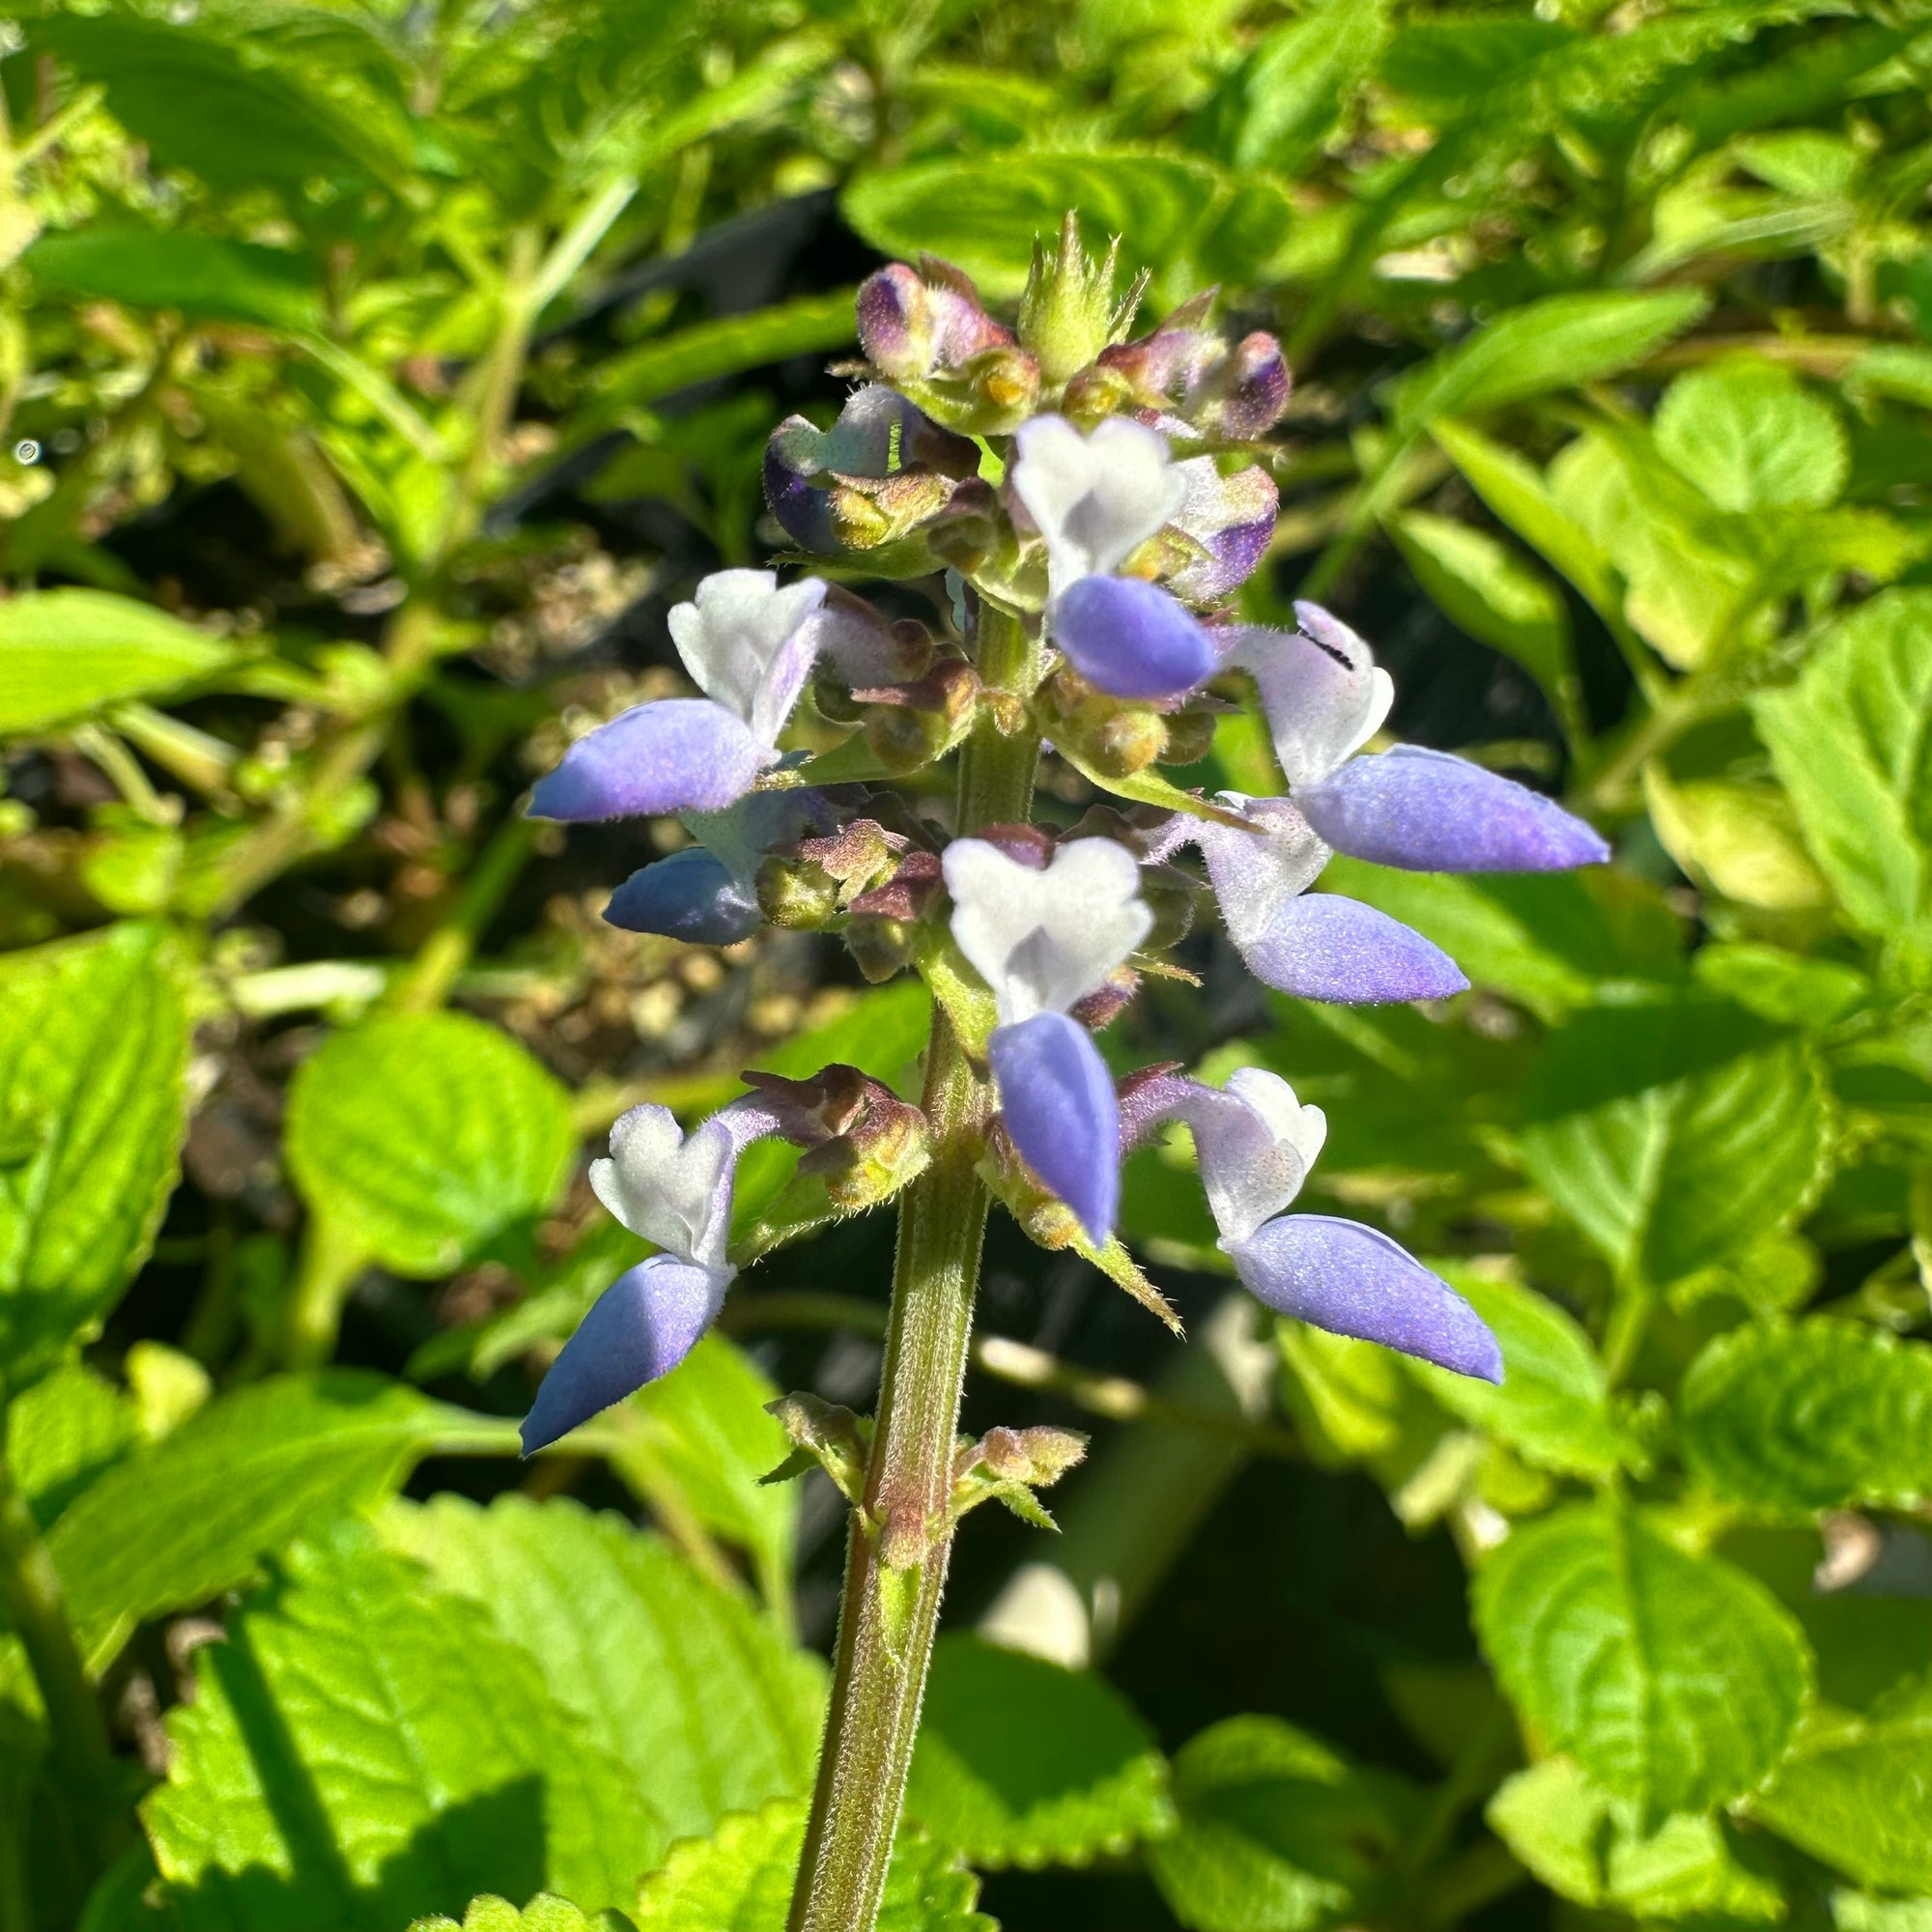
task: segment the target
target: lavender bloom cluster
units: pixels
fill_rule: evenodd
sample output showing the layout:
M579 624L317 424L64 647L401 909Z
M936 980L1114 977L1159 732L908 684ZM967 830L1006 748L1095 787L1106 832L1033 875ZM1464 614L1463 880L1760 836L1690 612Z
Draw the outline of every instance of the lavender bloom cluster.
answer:
M951 626L895 618L820 578L727 569L670 613L671 638L702 697L646 702L590 733L536 786L531 811L564 821L678 813L696 841L620 885L605 916L622 927L725 945L773 921L840 932L867 978L923 972L971 1054L991 1070L1001 1108L981 1170L1035 1236L1133 1273L1115 1236L1123 1152L1169 1122L1188 1125L1221 1246L1246 1288L1271 1309L1491 1381L1503 1375L1498 1345L1468 1304L1385 1235L1347 1219L1289 1211L1321 1148L1326 1122L1275 1074L1247 1067L1217 1090L1162 1067L1115 1083L1092 1038L1187 928L1201 885L1176 861L1196 851L1228 935L1256 978L1289 995L1342 1004L1438 999L1468 985L1438 947L1370 905L1311 888L1335 851L1417 871L1551 870L1606 860L1599 835L1546 798L1465 760L1406 745L1369 753L1394 696L1366 642L1324 610L1300 603L1293 631L1241 623L1228 600L1266 554L1278 502L1260 441L1287 405L1290 373L1270 335L1228 345L1208 327L1211 291L1136 340L1127 336L1140 290L1113 305L1114 257L1089 262L1070 221L1057 255L1039 257L1014 330L992 319L960 272L931 260L881 270L859 292L863 379L830 430L794 416L771 438L764 477L770 509L800 548L882 580L943 576ZM638 1107L619 1121L590 1179L606 1207L659 1250L606 1292L553 1365L523 1430L531 1452L680 1362L715 1318L735 1272L730 1247L732 1174L746 1146L773 1133L800 1144L838 1211L887 1199L924 1160L919 1112L851 1068L830 1067L812 1083L768 1080L685 1137L665 1108ZM1122 805L1096 808L1070 830L991 825L960 837L888 782L932 766L988 723L1010 739L1035 736ZM1179 794L1157 768L1199 758L1229 697L1251 694L1265 719L1286 788L1276 797ZM1029 673L992 680L978 647L990 616L1024 627ZM850 736L815 760L786 753L786 727L803 702Z

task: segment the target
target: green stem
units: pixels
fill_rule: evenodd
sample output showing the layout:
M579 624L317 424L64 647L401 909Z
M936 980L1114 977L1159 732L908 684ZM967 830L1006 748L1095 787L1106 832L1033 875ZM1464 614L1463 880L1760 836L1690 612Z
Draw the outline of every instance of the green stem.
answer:
M53 1766L95 1839L94 1850L103 1868L118 1854L126 1834L116 1793L116 1770L105 1722L66 1612L60 1579L38 1525L5 1461L0 1457L0 1607L21 1640L45 1708Z
M321 1366L331 1358L339 1334L342 1310L357 1279L371 1264L370 1252L321 1216L312 1215L307 1223L297 1275L288 1301L282 1344L283 1364L293 1370Z
M830 1706L812 1804L787 1932L872 1932L880 1907L910 1763L951 1550L952 1464L989 1196L977 1169L994 1101L988 1077L974 1063L941 1008L935 1006L923 1097L933 1159L902 1199L876 1433L861 1509L853 1513ZM957 829L1022 820L1030 808L1039 739L1029 729L1003 735L986 715L961 753ZM985 605L979 625L979 668L987 688L1029 697L1038 652L1016 616Z

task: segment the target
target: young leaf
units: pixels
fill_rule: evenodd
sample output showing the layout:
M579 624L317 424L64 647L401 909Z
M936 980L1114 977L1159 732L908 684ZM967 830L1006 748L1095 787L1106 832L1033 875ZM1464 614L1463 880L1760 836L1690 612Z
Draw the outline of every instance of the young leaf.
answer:
M625 1932L628 1921L613 1912L600 1913L590 1919L572 1903L545 1892L531 1899L523 1912L501 1897L488 1895L471 1900L460 1926L453 1918L440 1915L415 1921L409 1932Z
M230 1932L235 1925L272 1924L287 1932L339 1932L343 1926L407 1925L415 1917L460 1909L483 1891L523 1898L547 1888L595 1910L630 1902L639 1876L661 1860L667 1836L621 1764L551 1697L536 1659L498 1633L478 1604L426 1590L417 1565L379 1548L363 1526L346 1520L325 1539L294 1548L275 1585L251 1599L232 1620L228 1639L196 1652L196 1698L169 1713L169 1776L142 1807L170 1907L182 1932Z
M381 1518L380 1531L386 1544L423 1562L437 1587L481 1604L497 1630L539 1659L555 1701L578 1716L587 1734L624 1763L635 1787L657 1809L672 1837L704 1836L727 1814L809 1790L822 1717L823 1669L815 1656L791 1650L744 1599L699 1577L660 1539L560 1497L540 1505L517 1494L500 1496L488 1508L443 1493L425 1506L396 1502Z
M1101 1680L965 1636L950 1636L937 1643L908 1789L905 1816L980 1867L1078 1863L1167 1832L1174 1822L1165 1763L1133 1709Z
M1342 110L1372 69L1388 30L1385 7L1377 0L1367 4L1335 0L1268 31L1251 48L1209 111L1229 128L1221 152L1236 168L1246 171L1265 169L1289 176L1328 137Z
M713 1837L675 1844L661 1868L645 1881L632 1914L640 1932L783 1932L805 1831L805 1806L797 1802L776 1801L755 1812L727 1818ZM895 1844L876 1932L998 1932L992 1920L973 1910L980 1888L949 1850L902 1832Z
M1925 772L1926 719L1932 715L1932 590L1904 589L1883 592L1833 626L1792 686L1758 696L1751 716L1795 808L1808 846L1852 923L1878 937L1896 936L1921 926L1932 912L1932 791Z
M1932 1347L1843 1321L1820 1318L1784 1329L1744 1327L1713 1340L1692 1365L1682 1385L1678 1430L1686 1459L1696 1475L1723 1498L1775 1518L1800 1518L1854 1503L1911 1508L1932 1491Z
M1831 1119L1824 1083L1807 1048L1735 1009L1696 997L1584 1010L1549 1037L1525 1093L1520 1152L1531 1177L1617 1266L1661 1286L1720 1261L1771 1229L1788 1226L1814 1199L1825 1179Z
M175 1178L185 1115L188 1014L174 941L159 925L129 923L0 958L0 1123L10 1159L0 1170L0 1391L23 1389L58 1363L73 1341L89 1336L115 1303L151 1244Z
M1428 1264L1472 1304L1501 1345L1506 1372L1503 1383L1495 1387L1404 1357L1402 1362L1452 1414L1498 1438L1533 1465L1559 1473L1603 1478L1639 1454L1612 1414L1605 1373L1581 1327L1564 1311L1530 1289L1444 1261Z
M1595 1787L1568 1759L1550 1758L1507 1779L1490 1802L1485 1816L1492 1829L1542 1883L1577 1904L1648 1921L1708 1917L1746 1921L1775 1921L1785 1917L1785 1900L1776 1884L1741 1862L1719 1818L1677 1812L1647 1830L1635 1806Z
M1502 1684L1527 1722L1553 1748L1569 1752L1597 1782L1637 1805L1647 1827L1674 1812L1702 1810L1750 1790L1784 1753L1810 1696L1811 1662L1801 1629L1760 1583L1724 1561L1685 1554L1613 1501L1572 1507L1518 1530L1491 1554L1474 1581L1473 1605L1478 1634Z
M70 588L18 594L0 604L0 735L24 734L77 721L114 703L164 694L203 678L234 662L237 653L232 643L213 639L153 607L104 591Z
M1645 294L1594 292L1548 296L1514 308L1402 379L1390 396L1391 412L1400 426L1413 433L1441 417L1489 411L1611 375L1639 361L1701 318L1709 298L1693 290Z
M1192 1932L1308 1932L1367 1915L1413 1823L1414 1794L1392 1775L1357 1771L1318 1740L1276 1719L1255 1716L1227 1719L1191 1739L1175 1758L1174 1773L1179 1830L1148 1845L1145 1855L1151 1874L1175 1917Z
M1718 506L1737 513L1774 507L1825 507L1837 499L1850 470L1849 446L1841 420L1829 402L1804 387L1790 371L1773 364L1738 360L1691 371L1672 382L1659 408L1654 426L1659 451Z
M98 1664L114 1655L132 1625L148 1617L196 1605L245 1579L261 1556L340 1512L369 1503L395 1488L434 1440L469 1419L370 1372L339 1370L264 1381L214 1402L147 1452L121 1463L93 1484L56 1522L48 1542L82 1645Z
M1453 520L1411 510L1388 521L1388 530L1425 593L1460 630L1512 658L1533 676L1550 701L1568 735L1575 736L1582 721L1581 699L1573 660L1568 614L1560 592L1540 572L1488 533Z
M290 1171L314 1211L392 1271L418 1279L445 1274L484 1241L550 1207L578 1148L567 1094L549 1072L509 1036L466 1014L381 1013L331 1038L301 1065L291 1086L285 1143Z
M185 231L166 232L122 227L45 237L27 251L22 262L43 290L83 298L103 298L147 311L178 311L191 318L243 323L294 333L322 327L319 280L314 264L293 251Z

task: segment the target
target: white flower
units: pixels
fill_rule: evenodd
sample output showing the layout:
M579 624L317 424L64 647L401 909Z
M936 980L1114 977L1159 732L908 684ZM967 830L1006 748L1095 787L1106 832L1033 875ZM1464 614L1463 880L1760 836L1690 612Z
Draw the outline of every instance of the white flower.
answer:
M1353 631L1318 606L1302 601L1294 606L1299 627L1293 633L1255 628L1239 631L1225 662L1254 674L1279 762L1291 787L1314 784L1336 771L1382 726L1393 703L1394 686L1387 672L1376 665L1369 645Z
M1128 417L1107 417L1085 437L1063 417L1048 415L1028 420L1017 432L1018 456L1011 474L1012 489L1040 532L1046 546L1050 600L1080 579L1110 573L1177 514L1187 492L1187 479L1170 459L1166 440L1157 432Z
M811 577L780 589L775 572L735 569L711 574L698 583L695 602L676 605L668 614L668 628L686 668L704 694L746 724L761 745L774 745L795 704L816 650L815 636L806 625L826 597L825 582Z
M1298 1193L1325 1140L1326 1122L1321 1108L1298 1103L1290 1083L1264 1068L1236 1068L1222 1091L1200 1087L1183 1112L1193 1131L1204 1187L1223 1240L1241 1240L1289 1206Z
M621 1224L668 1254L728 1279L725 1251L729 1231L732 1181L740 1146L726 1123L715 1117L685 1138L668 1108L645 1103L630 1110L613 1123L610 1136L611 1157L592 1161L588 1178L599 1200Z
M1138 895L1139 865L1130 851L1110 839L1094 838L1063 844L1045 870L1035 870L983 839L956 839L944 854L944 875L952 901L952 931L962 952L993 988L1003 1027L1044 1011L1063 1012L1101 986L1149 933L1153 915Z

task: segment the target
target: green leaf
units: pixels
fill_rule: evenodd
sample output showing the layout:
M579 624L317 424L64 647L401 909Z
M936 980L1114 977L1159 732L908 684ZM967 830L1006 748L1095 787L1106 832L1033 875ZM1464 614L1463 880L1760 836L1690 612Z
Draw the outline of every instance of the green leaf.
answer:
M1620 1270L1661 1287L1736 1253L1769 1230L1789 1226L1816 1196L1826 1177L1831 1117L1825 1085L1806 1046L1734 1008L1693 996L1581 1011L1548 1037L1525 1093L1520 1149L1530 1175Z
M206 677L232 663L236 655L233 644L213 639L156 609L109 592L76 589L20 593L0 604L0 734L23 734L77 721L118 702L168 693Z
M1472 1590L1477 1632L1499 1679L1525 1720L1551 1747L1571 1754L1593 1779L1637 1805L1647 1826L1678 1811L1699 1811L1751 1790L1785 1752L1809 1697L1811 1663L1802 1632L1762 1584L1723 1560L1683 1553L1612 1501L1569 1508L1516 1531L1487 1558Z
M614 1912L597 1914L592 1919L567 1901L546 1892L531 1899L523 1912L501 1897L488 1895L471 1900L460 1926L454 1919L440 1915L417 1920L409 1932L624 1932L629 1922Z
M1830 906L1831 889L1808 856L1784 793L1772 784L1700 779L1673 782L1660 760L1651 762L1643 771L1643 794L1653 831L1669 854L1697 885L1746 905L1785 913Z
M1669 980L1678 975L1678 923L1656 896L1618 875L1571 873L1462 875L1410 872L1337 856L1321 875L1323 888L1365 901L1420 931L1454 957L1476 984L1501 991L1548 1018L1595 999L1604 980L1627 979Z
M1390 519L1386 526L1424 592L1460 630L1512 658L1532 675L1551 702L1568 734L1575 738L1583 720L1580 692L1574 666L1567 611L1561 594L1549 581L1490 534L1454 521L1416 510Z
M1367 1914L1414 1820L1413 1793L1392 1775L1357 1771L1320 1741L1277 1719L1250 1715L1221 1721L1188 1741L1174 1761L1175 1795L1179 1808L1179 1831L1147 1846L1150 1873L1178 1920L1193 1932L1309 1932Z
M380 1013L330 1039L302 1065L291 1085L286 1135L287 1163L298 1185L317 1214L392 1271L417 1279L444 1275L492 1236L545 1210L555 1198L576 1153L576 1137L566 1092L528 1052L501 1031L462 1013Z
M55 1524L48 1542L82 1645L98 1664L116 1653L131 1625L151 1616L194 1605L246 1579L260 1557L336 1514L373 1501L397 1487L417 1458L442 1436L464 1435L470 1419L370 1372L336 1370L310 1376L274 1378L215 1401L152 1448L114 1466L90 1487Z
M620 1430L620 1443L611 1454L611 1464L630 1488L663 1516L686 1513L716 1536L752 1553L761 1591L774 1608L787 1605L800 1493L795 1485L761 1482L791 1450L784 1429L766 1409L781 1392L746 1354L720 1334L703 1337L676 1372L643 1387L611 1418Z
M809 1791L822 1719L824 1671L815 1656L791 1649L743 1598L703 1578L660 1539L561 1497L542 1504L517 1494L500 1496L486 1510L464 1498L442 1493L426 1505L393 1503L380 1521L384 1542L424 1563L437 1588L481 1603L497 1630L539 1659L555 1701L579 1717L587 1734L625 1764L633 1783L677 1837L705 1835L727 1814Z
M804 1839L805 1806L778 1800L756 1812L728 1818L713 1837L674 1845L661 1869L646 1879L632 1914L640 1932L782 1932ZM895 1845L876 1932L998 1932L992 1920L974 1911L979 1886L949 1850L901 1832Z
M613 409L637 407L693 384L735 376L792 357L841 348L855 341L854 289L842 288L742 315L717 318L668 335L652 338L604 362L597 372L595 415L600 419Z
M0 1171L0 1388L22 1389L57 1364L73 1341L89 1337L116 1302L151 1244L174 1182L185 1118L188 1012L175 944L160 926L129 923L0 958L0 1121L14 1156Z
M1566 1312L1530 1289L1447 1262L1432 1261L1428 1264L1467 1299L1498 1339L1507 1372L1502 1385L1493 1386L1404 1357L1404 1364L1453 1415L1499 1439L1533 1465L1559 1473L1603 1478L1640 1455L1637 1447L1612 1415L1605 1373L1583 1330Z
M1932 718L1932 589L1885 591L1832 627L1794 685L1754 698L1751 717L1790 798L1810 852L1830 880L1848 920L1866 932L1885 938L1921 926L1932 912L1932 787L1926 773L1927 720Z
M234 47L178 25L119 14L69 15L33 21L30 38L35 48L53 52L84 78L103 83L115 118L166 168L185 168L217 188L246 191L267 183L292 192L316 177L349 186L365 185L374 172L358 128L278 69L249 62Z
M1839 1889L1831 1897L1832 1923L1837 1932L1932 1932L1932 1898L1884 1899Z
M319 329L322 318L318 277L312 262L291 251L185 231L111 228L43 238L26 252L22 262L43 290L72 297L108 299L148 311L172 310L193 318L245 323L290 332Z
M1187 252L1233 191L1228 179L1205 159L1134 149L1085 152L1031 151L1001 156L997 167L977 156L929 160L857 177L840 203L846 218L865 239L885 253L913 258L923 251L939 255L971 274L990 299L1011 299L1024 286L1035 238L1055 236L1065 212L1077 209L1089 237L1124 236L1130 262L1163 266ZM1283 225L1289 212L1281 198Z
M1909 1509L1932 1492L1932 1347L1839 1320L1821 1317L1782 1329L1742 1327L1707 1345L1686 1377L1680 1397L1679 1436L1693 1473L1724 1498L1774 1518L1799 1518L1856 1502Z
M1849 444L1839 415L1828 401L1804 387L1790 371L1770 363L1733 359L1687 373L1671 384L1659 408L1654 426L1658 450L1717 505L1736 513L1774 507L1824 507L1836 500L1850 473Z
M1166 1765L1136 1713L1100 1679L955 1634L937 1643L907 1795L906 1817L980 1867L1081 1863L1173 1828Z
M6 1417L6 1457L13 1477L43 1528L51 1523L71 1502L131 1446L139 1433L134 1406L120 1390L78 1361L70 1361L25 1391L8 1407Z
M1326 140L1345 107L1374 65L1388 31L1385 6L1332 0L1300 17L1273 28L1257 41L1227 84L1214 111L1230 125L1223 153L1240 171L1270 170L1290 176Z
M1567 514L1557 503L1540 472L1517 452L1489 440L1463 423L1443 417L1429 425L1432 438L1457 466L1491 511L1560 572L1600 614L1611 619L1620 610L1621 594L1609 558L1589 529Z
M1697 291L1682 290L1648 294L1592 292L1548 296L1511 310L1395 384L1388 401L1398 423L1412 432L1442 417L1501 408L1557 389L1567 389L1613 374L1641 360L1699 320L1709 306L1709 298Z
M498 1633L476 1603L426 1590L417 1565L377 1547L363 1526L345 1522L325 1540L294 1548L275 1585L247 1602L232 1620L227 1640L196 1652L196 1696L166 1719L172 1751L167 1779L142 1805L167 1899L183 1932L231 1932L234 1925L273 1925L286 1932L391 1928L489 1892L520 1898L549 1889L594 1909L629 1903L639 1875L662 1859L666 1834L619 1761L551 1697L536 1659Z
M1718 1817L1678 1812L1646 1829L1636 1806L1594 1787L1571 1762L1555 1757L1510 1776L1490 1802L1485 1816L1492 1829L1537 1879L1567 1899L1596 1909L1619 1912L1646 1921L1716 1917L1730 1920L1772 1921L1785 1917L1785 1902L1777 1886L1742 1863Z
M1932 1702L1921 1682L1865 1719L1820 1717L1777 1773L1768 1791L1750 1802L1751 1817L1862 1885L1908 1892L1932 1892L1932 1832L1927 1829L1928 1802L1932 1802Z

